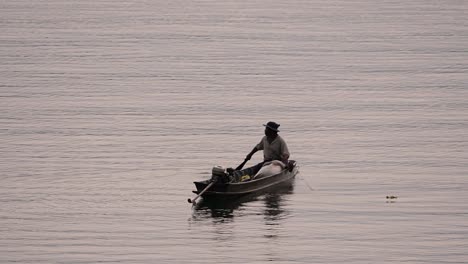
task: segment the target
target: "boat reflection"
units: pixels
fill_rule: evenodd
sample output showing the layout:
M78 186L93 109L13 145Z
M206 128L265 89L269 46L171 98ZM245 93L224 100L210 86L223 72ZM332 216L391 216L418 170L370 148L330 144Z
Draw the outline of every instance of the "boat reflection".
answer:
M202 218L211 217L223 222L241 214L236 214L236 211L242 211L242 208L248 203L256 201L263 201L265 205L264 214L268 224L269 222L273 222L281 218L281 216L285 210L281 208L281 204L284 197L286 195L292 194L294 190L294 181L276 188L263 191L259 193L250 194L245 196L238 197L234 199L202 199L194 208L194 214L193 216L197 218L202 217Z

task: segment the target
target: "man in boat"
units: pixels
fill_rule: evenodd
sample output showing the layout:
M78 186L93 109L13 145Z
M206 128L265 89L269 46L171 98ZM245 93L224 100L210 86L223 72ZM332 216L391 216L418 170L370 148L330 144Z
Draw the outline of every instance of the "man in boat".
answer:
M248 180L254 177L257 173L262 167L265 163L275 161L280 161L284 164L281 165L287 166L290 154L286 143L282 137L278 133L280 124L271 121L266 124L264 124L265 128L265 136L261 140L252 150L246 157L245 160L250 160L255 153L260 150L263 150L264 160L258 164L252 167L243 170L233 171L232 169L228 170L234 182Z

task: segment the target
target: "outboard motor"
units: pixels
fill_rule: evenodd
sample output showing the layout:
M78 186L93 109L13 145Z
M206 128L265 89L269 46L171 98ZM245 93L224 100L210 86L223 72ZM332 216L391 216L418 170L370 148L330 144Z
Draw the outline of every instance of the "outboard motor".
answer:
M217 165L219 166L214 166L212 169L212 176L211 181L221 183L225 183L229 182L229 178L228 173L227 173L225 168L221 166Z

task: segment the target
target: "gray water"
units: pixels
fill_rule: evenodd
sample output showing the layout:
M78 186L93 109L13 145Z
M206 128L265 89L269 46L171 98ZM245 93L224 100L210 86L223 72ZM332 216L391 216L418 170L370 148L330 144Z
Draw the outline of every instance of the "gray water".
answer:
M468 263L468 2L460 0L316 1L295 0L213 1L88 1L51 0L47 1L0 1L0 263L421 263ZM270 193L225 208L191 207L186 200L193 195L193 181L209 178L212 165L237 166L263 135L263 123L275 120L301 170L292 189ZM246 166L262 160L260 152Z

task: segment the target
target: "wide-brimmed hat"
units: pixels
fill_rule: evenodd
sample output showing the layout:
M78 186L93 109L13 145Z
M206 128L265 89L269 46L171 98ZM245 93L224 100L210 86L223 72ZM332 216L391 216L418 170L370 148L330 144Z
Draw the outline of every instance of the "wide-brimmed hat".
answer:
M271 121L266 124L264 124L264 126L276 132L281 132L278 129L280 125L281 124L277 124L276 122Z

